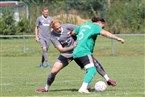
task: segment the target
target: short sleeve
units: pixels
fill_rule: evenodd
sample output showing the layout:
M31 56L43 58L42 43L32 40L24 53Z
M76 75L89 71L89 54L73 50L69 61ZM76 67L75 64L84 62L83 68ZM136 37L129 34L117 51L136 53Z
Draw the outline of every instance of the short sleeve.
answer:
M81 26L78 27L74 30L76 35L79 33L80 27Z
M73 31L77 26L78 25L70 24L63 24L63 26L65 26L69 31Z
M103 29L98 25L96 25L95 29L96 27L95 32L95 34L100 34L100 33Z

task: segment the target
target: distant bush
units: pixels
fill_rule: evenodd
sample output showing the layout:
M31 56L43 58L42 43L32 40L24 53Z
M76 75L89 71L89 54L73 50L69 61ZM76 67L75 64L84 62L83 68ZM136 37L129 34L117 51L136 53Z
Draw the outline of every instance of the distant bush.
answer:
M18 22L15 21L13 17L13 13L9 12L4 12L2 15L0 22L0 34L3 35L13 35L20 34L29 33L30 35L30 29L31 31L30 27L30 24L28 19L22 19Z
M0 21L0 34L5 35L14 35L16 33L16 29L14 28L16 28L15 24L15 20L13 18L13 14L9 12L5 12L5 14L4 12Z
M29 33L30 34L31 33L30 24L28 19L22 19L17 23L16 27L17 27L16 31L18 31L15 33L20 34L25 34L23 33L27 34Z

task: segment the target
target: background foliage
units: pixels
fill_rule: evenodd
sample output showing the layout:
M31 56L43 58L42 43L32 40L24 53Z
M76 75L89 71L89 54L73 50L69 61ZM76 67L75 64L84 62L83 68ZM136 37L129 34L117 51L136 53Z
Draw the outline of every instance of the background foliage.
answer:
M0 34L6 35L23 34L23 32L31 34L33 35L36 18L41 15L41 9L46 5L49 9L49 15L55 17L59 17L59 19L65 23L71 23L79 25L80 24L87 21L92 17L95 16L104 17L107 21L107 25L106 30L108 30L112 32L117 34L124 33L131 33L129 34L136 33L145 33L145 27L144 29L145 23L145 0L19 0L17 1L22 1L26 3L30 9L30 13L29 11L30 16L29 20L25 19L21 19L20 23L16 23L18 24L17 26L15 22L10 14L7 17L5 14L0 22L1 25ZM9 0L2 0L5 1L11 1ZM5 18L9 18L8 20Z

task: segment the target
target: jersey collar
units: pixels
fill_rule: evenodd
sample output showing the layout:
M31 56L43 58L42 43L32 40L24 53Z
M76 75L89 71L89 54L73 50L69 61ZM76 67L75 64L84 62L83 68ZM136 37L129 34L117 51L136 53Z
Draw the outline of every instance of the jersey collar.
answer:
M44 19L47 19L49 17L47 16L46 18L42 15L43 20Z

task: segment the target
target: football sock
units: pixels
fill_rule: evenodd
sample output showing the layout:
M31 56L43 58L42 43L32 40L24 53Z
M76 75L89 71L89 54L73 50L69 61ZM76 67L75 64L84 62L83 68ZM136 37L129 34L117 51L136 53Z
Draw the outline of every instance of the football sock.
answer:
M47 53L47 49L43 49L43 56L44 58L46 63L48 63L48 58Z
M107 82L109 79L110 79L106 73L104 76L104 77Z
M52 73L50 73L47 80L47 85L49 85L50 86L53 82L55 78L56 74Z
M94 76L95 76L96 72L96 68L94 67L93 67L86 69L87 71L86 70L86 75L84 77L84 82L89 83L90 83Z
M88 86L88 84L89 83L83 82L81 87L80 90L86 90Z
M50 86L46 84L45 87L45 88L48 92L49 87Z
M101 64L96 60L95 62L95 66L98 73L103 77L107 74L106 73L103 68Z
M41 64L43 64L45 60L43 55L42 54Z

